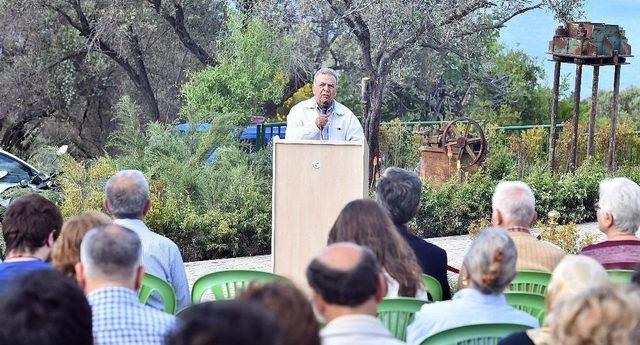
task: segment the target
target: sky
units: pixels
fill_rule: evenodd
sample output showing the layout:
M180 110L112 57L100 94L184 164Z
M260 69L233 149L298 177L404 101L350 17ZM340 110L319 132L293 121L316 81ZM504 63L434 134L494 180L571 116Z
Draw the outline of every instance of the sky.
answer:
M548 50L548 43L553 37L555 30L559 23L555 21L551 12L547 10L533 10L516 17L507 23L505 28L501 29L499 41L508 49L519 49L525 52L545 68L545 77L544 84L552 86L554 63L550 60L550 56L544 53ZM621 66L621 90L630 86L640 87L640 0L586 0L584 9L585 15L581 20L586 21L620 25L625 29L628 42L631 46L634 57L626 59L630 64ZM589 66L583 66L581 89L581 98L590 98L593 68ZM614 67L600 67L599 80L599 89L612 90ZM561 71L562 76L568 76L569 92L573 92L575 75L575 65L563 63Z

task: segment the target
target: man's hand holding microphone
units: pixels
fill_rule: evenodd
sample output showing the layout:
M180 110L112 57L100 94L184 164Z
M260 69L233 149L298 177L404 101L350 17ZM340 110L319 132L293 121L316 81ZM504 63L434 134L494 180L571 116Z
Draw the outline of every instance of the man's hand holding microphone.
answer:
M321 133L321 137L324 141L323 133L322 133L324 128L328 122L329 118L328 110L330 106L330 102L326 101L322 103L321 111L322 109L322 114L319 114L315 122L318 128L320 129Z

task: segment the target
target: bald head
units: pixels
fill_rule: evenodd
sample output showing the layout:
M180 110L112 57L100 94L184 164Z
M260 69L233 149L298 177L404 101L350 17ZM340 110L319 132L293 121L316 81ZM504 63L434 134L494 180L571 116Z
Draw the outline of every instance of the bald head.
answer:
M149 199L149 185L142 172L135 170L124 170L117 173L110 178L105 186L106 202L109 210L115 218L123 219L127 218L134 219L141 218L145 212L145 208Z
M359 264L362 259L363 253L363 247L350 242L340 242L328 246L322 250L316 258L317 261L328 268L343 271L349 271L355 268Z
M380 268L372 251L368 248L351 243L336 243L326 247L310 264L306 272L307 279L310 285L327 303L337 305L352 307L356 307L363 304L375 296L378 291L378 280Z

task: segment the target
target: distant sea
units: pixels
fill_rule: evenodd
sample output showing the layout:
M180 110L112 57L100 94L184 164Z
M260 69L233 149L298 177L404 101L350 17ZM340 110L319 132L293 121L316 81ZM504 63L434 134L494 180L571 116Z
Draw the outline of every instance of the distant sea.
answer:
M500 41L507 49L521 49L545 68L545 84L551 86L553 81L554 62L549 61L550 56L544 53L548 50L548 43L553 37L556 27L560 24L554 18L552 12L546 10L535 10L522 14L507 22L506 27L500 30ZM621 66L621 90L630 86L640 87L640 0L586 0L584 10L585 14L581 21L597 22L620 25L624 28L634 56L626 60L631 64ZM600 67L599 89L612 90L614 69L610 67ZM584 66L581 87L581 98L590 98L593 68ZM574 90L575 65L562 63L561 75L566 76L570 85L569 94Z

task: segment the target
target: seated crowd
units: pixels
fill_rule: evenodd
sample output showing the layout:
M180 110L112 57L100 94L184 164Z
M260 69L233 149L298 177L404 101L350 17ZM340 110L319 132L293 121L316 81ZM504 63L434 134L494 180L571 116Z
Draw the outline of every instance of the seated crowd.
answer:
M537 218L534 193L524 182L499 182L492 199L492 227L482 230L465 254L459 274L457 292L453 295L447 275L447 255L444 250L412 234L409 224L419 211L421 182L416 174L396 167L385 170L376 187L376 200L355 200L346 205L331 228L326 246L307 266L308 295L286 280L263 283L251 282L231 300L202 302L192 305L183 261L178 247L170 240L148 229L143 220L151 207L148 182L140 171L127 170L116 173L106 184L104 208L112 217L92 210L64 221L58 206L38 194L30 194L16 199L3 215L2 228L7 253L0 270L0 344L59 344L280 345L405 344L404 339L397 339L378 316L378 308L385 298L406 297L424 303L406 329L406 343L418 345L459 326L511 323L523 330L504 336L499 344L629 345L640 344L640 273L636 273L631 284L613 284L606 269L633 269L640 263L640 186L625 178L606 179L600 183L599 201L595 206L598 227L607 237L606 241L585 247L579 255L567 255L557 245L541 240L530 231ZM510 305L505 293L519 270L543 271L551 275L545 296L547 314L543 321ZM161 295L155 291L145 305L139 302L138 294L145 271L167 282L175 291L178 316L164 312ZM440 282L443 301L436 301L423 283L423 273Z

